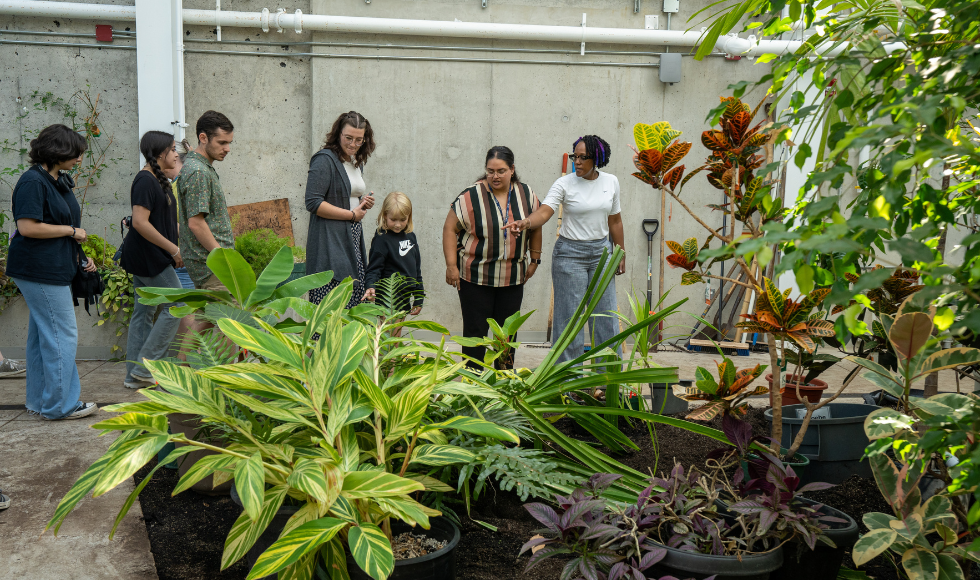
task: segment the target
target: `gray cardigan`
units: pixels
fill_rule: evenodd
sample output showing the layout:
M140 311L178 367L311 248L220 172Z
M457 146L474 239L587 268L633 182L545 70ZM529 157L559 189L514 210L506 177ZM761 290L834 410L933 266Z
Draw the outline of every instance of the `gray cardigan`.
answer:
M324 219L315 213L323 200L339 208L350 210L351 184L342 163L333 151L323 148L311 158L305 196L305 204L310 216L307 240L306 271L307 275L330 270L334 272L333 281L340 281L348 277L358 278L357 261L359 256L355 250L351 221ZM363 234L360 243L360 261L366 266L367 262Z

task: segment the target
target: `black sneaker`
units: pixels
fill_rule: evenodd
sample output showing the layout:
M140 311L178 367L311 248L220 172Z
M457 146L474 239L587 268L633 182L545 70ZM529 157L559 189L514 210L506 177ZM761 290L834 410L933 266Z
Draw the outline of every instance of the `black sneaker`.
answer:
M79 419L93 414L99 411L96 403L86 403L79 401L74 411L65 416L64 416L57 420Z

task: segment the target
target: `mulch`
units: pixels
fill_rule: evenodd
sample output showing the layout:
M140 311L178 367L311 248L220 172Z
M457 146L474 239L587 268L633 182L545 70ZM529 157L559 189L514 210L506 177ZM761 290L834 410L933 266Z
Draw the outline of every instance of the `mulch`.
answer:
M178 477L176 470L160 469L139 497L160 580L244 579L249 571L244 559L223 571L219 569L225 537L242 510L228 496L207 496L188 491L172 496ZM524 573L528 555L517 558L521 547L541 527L523 507L523 502L514 493L500 491L490 486L473 506L469 517L461 505L453 507L461 516L461 540L457 549L457 577L462 580L558 579L564 562L550 559L529 573ZM720 443L675 427L658 425L656 443L652 442L645 426L633 428L623 420L620 426L641 449L616 458L621 462L644 473L661 473L671 470L675 460L686 466L703 467L706 455ZM848 514L861 524L861 516L870 511L891 512L874 481L854 476L832 489L807 495L812 499L826 503ZM898 576L890 564L879 558L862 568L872 577L882 580L897 580ZM770 429L760 409L752 409L747 419L762 434ZM570 435L574 432L571 420L566 418L555 423L558 428ZM136 473L135 481L140 483L154 463ZM854 568L849 553L843 565ZM498 531L492 531L475 520L495 526ZM711 425L720 429L720 419Z

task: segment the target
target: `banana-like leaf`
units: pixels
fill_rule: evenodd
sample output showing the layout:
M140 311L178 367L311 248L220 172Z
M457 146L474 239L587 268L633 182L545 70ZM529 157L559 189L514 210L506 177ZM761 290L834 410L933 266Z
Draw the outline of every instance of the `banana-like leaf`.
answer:
M243 306L247 303L248 298L256 287L256 276L250 265L236 250L224 248L216 248L209 253L207 260L207 266L213 274L228 290L239 304Z
M326 507L330 506L339 494L342 486L343 473L335 466L331 465L326 467L317 462L306 459L300 459L295 463L293 472L289 476L287 481L290 486L301 491L314 498L317 502ZM330 475L329 481L325 469L329 469Z
M142 413L130 412L123 415L119 415L99 422L93 425L92 428L102 430L144 430L153 433L168 433L168 426L167 417L160 415L150 415Z
M422 484L390 473L378 471L356 471L346 473L343 482L342 495L350 499L400 496L425 489Z
M425 529L430 529L430 525L429 518L441 515L441 512L427 507L409 498L388 497L390 498L378 498L377 503L380 509L384 512L395 517L411 526L418 525ZM449 491L455 491L451 487Z
M138 496L151 480L156 471L188 453L194 451L194 448L185 446L174 450L165 457L164 460L158 462L153 468L133 490L127 498L117 515L109 535L109 539L112 540L118 527L135 502Z
M394 441L414 431L419 425L426 412L433 386L425 384L421 384L406 389L397 394L392 400L392 404L385 430L385 441Z
M303 368L303 358L298 348L290 341L284 340L255 328L250 327L229 319L218 320L218 326L225 335L239 346L263 357L284 363L295 368Z
M271 297L275 300L287 298L300 298L307 292L313 289L322 287L330 283L333 278L333 271L326 271L304 276L292 281L286 283L276 289L273 293Z
M218 470L232 467L239 459L235 456L219 454L217 455L207 455L196 461L185 473L179 480L172 493L174 495L186 490L204 478Z
M242 558L251 548L266 529L285 499L288 486L278 485L266 490L265 497L259 517L254 520L246 512L242 512L233 525L226 538L221 561L221 569L224 570Z
M248 297L245 306L250 307L258 304L272 296L278 285L291 275L294 265L291 248L284 246L277 253L258 277L255 283L255 287Z
M348 533L348 541L353 558L361 569L375 580L386 580L394 568L394 557L390 542L384 533L378 526L368 523L364 523L350 529Z
M336 518L324 517L298 527L287 534L284 534L264 552L260 555L255 565L247 576L247 580L253 580L277 573L296 561L305 554L317 549L321 545L333 537L348 524Z

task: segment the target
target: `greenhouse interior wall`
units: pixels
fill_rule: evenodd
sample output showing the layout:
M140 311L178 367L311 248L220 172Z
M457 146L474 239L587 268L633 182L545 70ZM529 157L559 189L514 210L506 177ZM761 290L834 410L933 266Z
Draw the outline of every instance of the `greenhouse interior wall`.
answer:
M626 274L616 279L620 311L627 312L629 293L645 293L647 284L647 239L641 229L642 219L660 218L668 240L705 239L704 231L674 202L661 216L659 193L632 176L633 124L667 120L695 145L684 162L689 169L699 166L708 152L700 143L706 115L733 82L759 79L769 68L749 57L731 61L718 54L695 62L688 47L669 50L683 53L681 82L661 83L656 67L393 60L298 56L310 53L657 64L665 47L587 44L582 57L579 44L284 31L223 27L220 47L214 27L185 26L184 89L189 141L196 146L193 123L208 108L223 112L235 123L234 142L226 161L215 164L230 206L287 197L296 245L305 246L308 217L303 201L309 159L320 147L334 118L353 109L370 119L378 147L365 169L366 183L380 202L364 221L373 224L385 193L402 190L412 199L428 298L422 315L460 333L462 325L457 295L446 283L440 233L451 201L481 173L487 148L502 144L514 149L519 175L542 200L560 171L562 155L580 135L599 134L612 145L612 161L605 170L620 178L627 259ZM135 23L0 16L0 140L22 148L21 135L62 120L60 112L32 109L38 94L67 98L80 88L99 98L102 138L113 137L108 166L87 197L82 227L119 244L119 219L130 214L128 190L139 165L136 50L7 44L19 40L96 44L93 38L4 34L10 30L92 34L97 24L112 24L116 35L110 46L134 46ZM646 15L656 15L663 30L668 19L659 0L486 0L419 0L315 0L284 5L288 12L355 16L581 26L583 12L590 27L644 28ZM522 311L534 311L519 339L532 342L545 341L551 290L550 259L556 232L555 219L544 227L544 263L526 288ZM26 309L20 300L3 315L0 351L18 357L26 341ZM722 193L697 177L684 189L683 198L709 225L721 226L721 216L703 206L720 201ZM704 285L680 286L681 270L666 267L664 286L670 293L667 302L688 298L681 311L699 315L704 307ZM341 43L568 50L564 54L330 46L286 45L305 41ZM79 309L80 359L105 356L114 337L101 329L91 333L84 310ZM671 15L672 30L701 29L691 16L711 0L680 0L680 12ZM274 12L278 7L251 0L224 0L221 10ZM8 209L15 177L4 176L0 205ZM0 156L0 167L12 167L27 160L10 150ZM214 1L184 0L184 8L215 9ZM654 243L654 299L657 292L661 255ZM691 326L694 320L688 314L672 316L669 325ZM210 50L245 51L263 56L200 53ZM754 105L763 95L758 88L745 98ZM622 51L647 54L597 54L589 51ZM686 334L676 326L667 333ZM370 244L371 226L364 227Z

